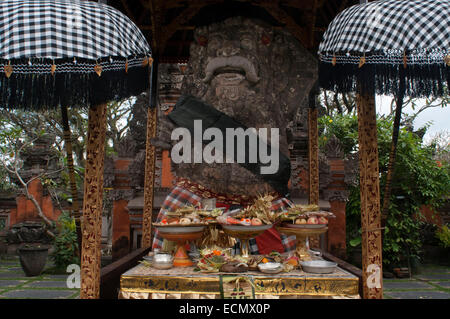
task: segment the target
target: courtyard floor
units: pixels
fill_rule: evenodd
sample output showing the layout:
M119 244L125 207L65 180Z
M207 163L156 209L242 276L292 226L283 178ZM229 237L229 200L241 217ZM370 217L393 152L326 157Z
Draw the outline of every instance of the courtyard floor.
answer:
M19 260L16 256L0 259L0 299L75 299L79 298L79 289L68 289L66 282L68 275L60 274L59 275L51 274L52 264L48 263L42 275L35 277L26 277L21 268ZM420 273L415 275L410 279L384 279L384 299L450 299L450 266L428 265L423 265L420 270Z

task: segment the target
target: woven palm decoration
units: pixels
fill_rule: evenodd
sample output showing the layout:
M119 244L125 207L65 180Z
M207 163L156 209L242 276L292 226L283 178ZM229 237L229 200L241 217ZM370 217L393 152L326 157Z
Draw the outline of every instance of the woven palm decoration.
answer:
M62 105L73 107L85 107L102 103L114 99L118 100L139 94L149 88L149 62L151 62L151 49L142 33L130 19L115 9L107 5L89 1L45 0L5 0L0 2L0 107L34 110L53 108Z
M364 90L370 93L387 94L404 94L412 97L441 96L446 85L450 84L450 6L447 0L385 0L370 2L366 4L353 6L341 12L330 24L319 47L320 68L319 66L319 80L322 88L341 93L355 92L358 84ZM403 80L404 86L399 84Z

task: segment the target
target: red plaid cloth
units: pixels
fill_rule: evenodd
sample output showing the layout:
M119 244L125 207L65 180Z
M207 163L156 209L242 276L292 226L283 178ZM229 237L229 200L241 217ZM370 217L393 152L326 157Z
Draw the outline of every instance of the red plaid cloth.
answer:
M252 254L267 254L274 250L281 252L287 251L291 251L295 249L295 236L286 236L277 232L275 228L273 227L255 238L249 240L250 252ZM175 186L167 196L161 208L156 221L158 223L162 221L166 215L166 211L173 211L177 209L188 205L197 206L201 204L202 197L180 186ZM272 202L272 210L277 211L286 209L289 205L290 201L285 198L280 198ZM152 247L153 249L157 248L161 249L163 242L163 238L160 237L156 229ZM233 250L237 253L240 246L239 242ZM217 203L217 206L226 206L230 203Z

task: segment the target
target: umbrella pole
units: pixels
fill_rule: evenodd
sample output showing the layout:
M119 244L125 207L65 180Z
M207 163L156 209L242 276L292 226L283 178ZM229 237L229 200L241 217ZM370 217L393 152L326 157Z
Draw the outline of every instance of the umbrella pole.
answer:
M65 146L67 155L67 159L69 175L69 182L71 190L72 196L72 217L75 219L77 235L78 243L78 252L80 255L81 245L81 235L80 216L77 189L75 179L74 166L71 135L70 128L68 120L68 115L67 106L61 106L62 121L63 127L63 137L65 142Z
M154 61L151 68L150 100L150 105L147 111L146 147L145 168L144 195L144 204L142 224L142 234L141 247L146 248L151 247L152 219L154 195L155 166L156 154L156 150L155 146L151 145L151 139L156 136L157 118L157 86L158 66L158 62Z
M375 99L375 95L364 93L359 88L357 96L358 126L359 154L360 182L361 210L362 246L362 262L363 298L368 299L382 299L383 295L382 282L382 241L380 207L379 168L378 156L377 133Z
M319 169L318 146L318 110L315 106L314 108L310 107L308 110L308 121L309 153L308 151L309 159L309 204L319 205Z
M83 214L82 225L81 276L81 282L80 299L98 299L100 295L101 242L101 232L103 192L103 171L105 148L106 126L106 104L102 104L89 109L88 132L88 137L86 151L86 158L84 182Z

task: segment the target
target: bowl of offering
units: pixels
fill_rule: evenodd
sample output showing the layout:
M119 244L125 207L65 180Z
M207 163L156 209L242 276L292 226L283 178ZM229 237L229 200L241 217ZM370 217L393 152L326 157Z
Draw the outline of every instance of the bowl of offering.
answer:
M281 263L275 262L268 262L266 263L262 263L258 264L258 268L261 272L265 273L269 273L273 274L281 272L283 270L283 266Z
M152 264L154 268L161 269L168 269L172 268L173 264L173 257L171 254L167 253L159 253L154 255Z

